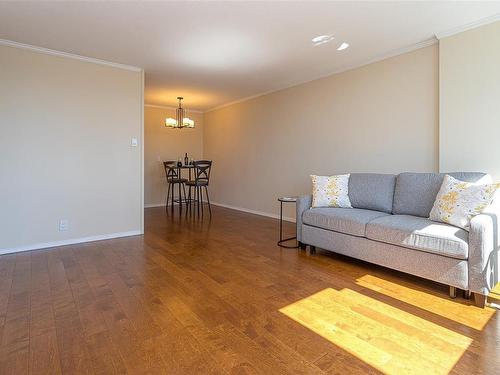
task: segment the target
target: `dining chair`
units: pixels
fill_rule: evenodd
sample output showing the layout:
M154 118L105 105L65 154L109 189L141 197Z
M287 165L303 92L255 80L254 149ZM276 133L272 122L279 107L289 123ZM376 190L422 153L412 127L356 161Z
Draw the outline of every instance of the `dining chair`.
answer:
M211 216L211 208L208 189L209 185L212 162L211 160L199 160L193 162L194 170L194 175L195 179L188 181L185 183L188 188L189 193L188 198L189 204L191 207L191 201L197 203L197 208L199 213L200 206L203 214L203 187L205 190L206 197L210 214ZM195 196L194 199L191 199L192 195L192 188L196 189L194 192Z
M186 203L186 195L185 184L188 180L184 178L181 178L180 171L177 167L177 161L164 161L163 163L165 171L167 183L168 185L167 189L166 210L168 207L171 193L171 205L173 210L174 200L174 196L175 186L178 185L179 201L180 208L182 205L182 197L181 190L184 194L184 200Z

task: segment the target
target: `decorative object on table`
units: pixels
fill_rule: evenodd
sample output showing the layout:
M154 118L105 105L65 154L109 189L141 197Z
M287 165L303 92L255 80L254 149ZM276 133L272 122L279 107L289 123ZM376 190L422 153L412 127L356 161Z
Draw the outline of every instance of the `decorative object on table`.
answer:
M281 197L277 199L280 203L280 208L279 231L279 240L277 243L278 246L285 248L298 248L299 246L298 242L296 241L294 245L286 245L285 243L291 240L296 240L296 237L296 236L291 237L283 239L283 203L296 203L297 199L297 197Z
M177 97L180 106L176 110L176 118L167 118L165 121L165 126L171 128L194 128L195 124L193 120L187 117L187 111L182 107L182 103L183 97Z
M189 154L185 153L184 161L184 165L189 165L189 160L188 155Z
M180 157L179 156L177 163L177 167L181 167L182 166L182 162Z
M184 194L184 200L186 200L185 182L188 180L181 177L178 163L180 162L170 161L163 162L167 181L167 189L166 210L170 202L172 209L175 201L174 196L175 186L178 185L178 191L179 199L177 200L180 205L182 205L182 197L181 190Z
M430 219L434 221L442 222L462 228L468 231L470 228L470 220L475 216L485 212L492 203L499 188L500 184L480 184L461 181L446 174L437 196L430 214Z
M313 190L312 194L313 196L312 207L329 207L352 208L348 193L349 174L343 174L345 175L321 176L311 175Z
M189 205L191 208L191 203L196 203L198 212L199 214L200 208L203 215L203 188L204 188L207 200L210 216L211 214L211 207L209 197L208 187L209 185L212 162L211 160L199 160L197 161L193 161L194 171L195 175L195 179L185 182L189 189L188 198ZM194 194L195 196L192 200L192 188L194 188Z

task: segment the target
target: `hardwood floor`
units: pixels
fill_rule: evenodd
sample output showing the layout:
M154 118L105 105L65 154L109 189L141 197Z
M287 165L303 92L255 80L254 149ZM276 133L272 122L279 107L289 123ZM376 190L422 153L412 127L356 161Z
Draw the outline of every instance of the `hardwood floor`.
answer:
M146 209L146 235L1 256L0 265L0 374L77 374L84 373L107 374L121 373L142 374L350 374L358 373L500 374L500 324L496 310L478 308L462 298L451 300L447 297L448 287L319 250L314 256L300 250L280 249L275 245L278 229L276 220L214 207L212 220L166 215L163 208Z

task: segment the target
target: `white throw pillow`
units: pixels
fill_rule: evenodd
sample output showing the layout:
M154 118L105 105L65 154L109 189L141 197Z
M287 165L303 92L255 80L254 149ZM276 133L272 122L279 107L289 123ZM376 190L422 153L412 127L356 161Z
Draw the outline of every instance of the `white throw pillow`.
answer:
M437 196L430 214L430 220L447 223L464 229L469 230L470 224L470 220L475 216L482 213L491 205L500 186L500 184L480 184L461 181L456 179L446 174Z
M352 208L350 200L349 201L348 190L349 174L344 175L326 176L321 176L311 175L313 191L312 207L329 207Z

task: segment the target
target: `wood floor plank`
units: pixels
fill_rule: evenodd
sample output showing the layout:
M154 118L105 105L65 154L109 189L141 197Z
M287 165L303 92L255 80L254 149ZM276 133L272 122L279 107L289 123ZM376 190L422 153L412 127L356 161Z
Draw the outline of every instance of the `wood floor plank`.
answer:
M13 273L15 269L15 256L11 255L6 255L2 257L0 264L0 327L4 326L6 318L8 303L10 296L11 289L13 281Z
M57 344L61 365L61 370L63 374L83 374L90 373L92 369L92 363L85 342L85 336L80 317L72 292L60 254L60 250L48 252L48 269L50 280L51 296L56 328ZM66 250L70 251L71 247Z
M13 275L15 268L15 255L5 255L0 262L0 345L3 341L3 335L6 321L8 304L10 297L13 281ZM0 362L3 354L1 354L4 349L3 344L0 350Z
M133 259L129 262L120 262L121 274L126 273L128 277L132 277L135 281L130 284L130 288L145 305L149 306L148 310L154 320L168 331L161 336L153 339L155 343L163 348L165 353L176 352L175 356L166 355L165 361L170 363L172 371L182 373L226 373L226 371L213 359L211 355L201 343L186 330L182 326L171 313L163 301L170 297L161 292L166 285L163 270L157 267L156 263L150 263L150 271L155 268L162 273L156 273L157 277L151 277L147 280L143 279L136 268L137 261ZM128 258L125 254L123 258Z
M128 373L165 373L166 367L158 349L147 345L149 338L137 330L136 325L127 315L119 299L123 294L123 290L117 293L112 287L110 280L117 278L112 268L102 254L102 245L86 253L82 252L74 252L92 289L108 330L111 343L108 350L113 354L115 370L122 373L124 368ZM124 304L129 304L130 295L126 295ZM140 309L143 307L140 303L136 308Z
M8 301L5 321L2 332L2 341L0 347L0 373L5 374L29 373L29 340L30 318L31 275L31 258L29 253L22 253L15 256L15 267L12 276L12 284Z
M48 257L46 251L38 251L31 254L32 265L31 270L31 287L30 336L30 364L29 369L31 374L60 374L61 372L59 353L57 345L56 327L54 313L52 306L51 295L50 280L48 270Z

